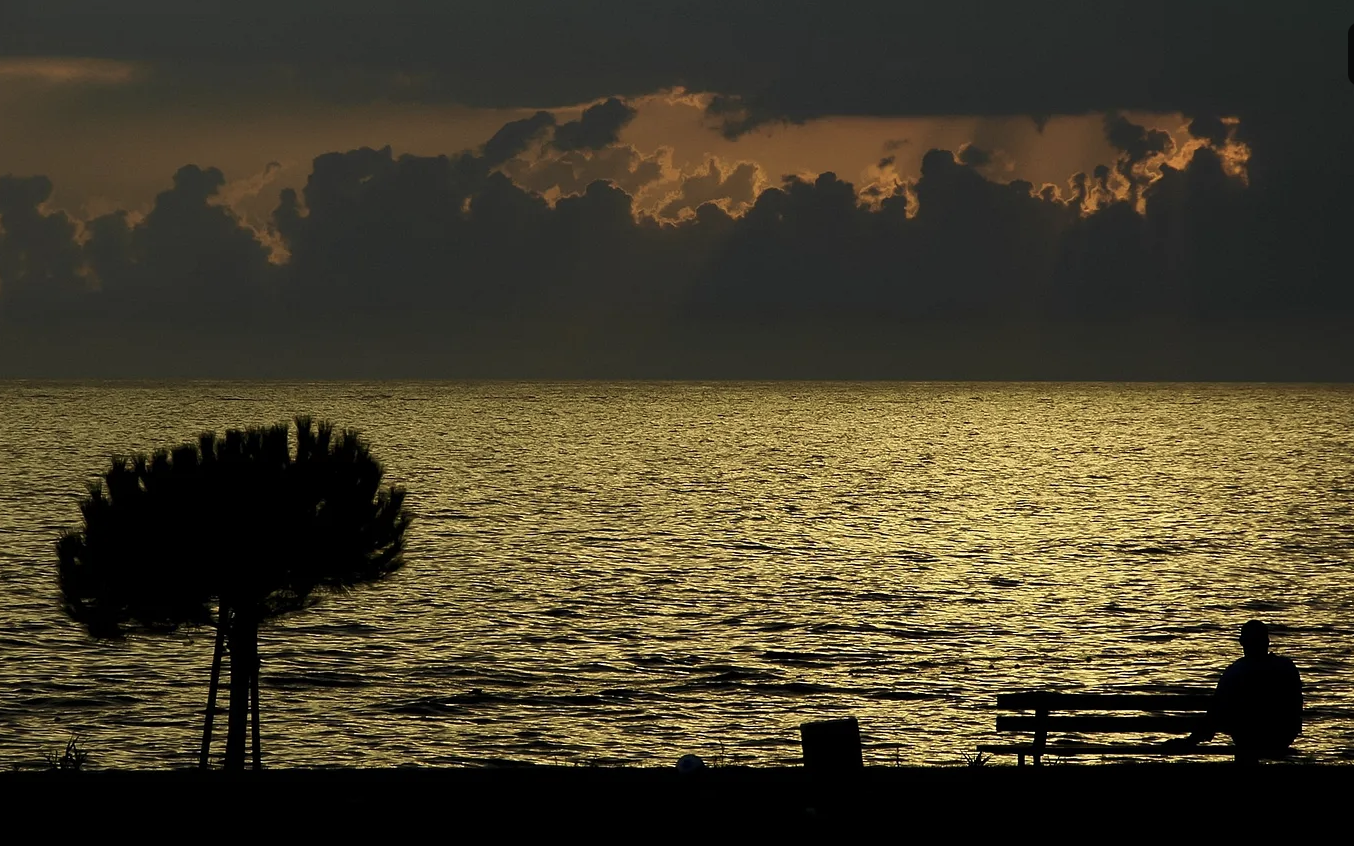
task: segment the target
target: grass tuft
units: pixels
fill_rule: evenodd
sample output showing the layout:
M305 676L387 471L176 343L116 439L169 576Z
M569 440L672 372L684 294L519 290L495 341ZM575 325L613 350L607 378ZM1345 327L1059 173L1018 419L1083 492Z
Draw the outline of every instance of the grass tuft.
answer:
M81 771L88 759L89 754L87 749L81 748L80 744L84 737L73 733L66 743L63 751L43 753L49 770L64 771Z

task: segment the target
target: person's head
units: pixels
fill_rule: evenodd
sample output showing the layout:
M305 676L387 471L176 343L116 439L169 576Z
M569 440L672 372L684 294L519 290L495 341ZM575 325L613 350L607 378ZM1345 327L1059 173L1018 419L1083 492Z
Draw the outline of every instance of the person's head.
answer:
M1268 653L1269 643L1269 633L1267 625L1258 620L1251 620L1242 625L1239 640L1246 656L1263 656Z

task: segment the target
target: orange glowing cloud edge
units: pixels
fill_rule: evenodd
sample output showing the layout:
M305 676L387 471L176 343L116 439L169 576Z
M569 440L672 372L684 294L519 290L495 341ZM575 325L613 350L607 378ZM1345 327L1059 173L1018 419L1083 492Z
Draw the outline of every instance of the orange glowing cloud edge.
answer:
M1103 187L1094 186L1080 198L1081 213L1088 216L1111 202L1130 200L1141 214L1145 209L1144 191L1163 176L1163 168L1184 169L1198 150L1207 146L1217 153L1227 174L1247 185L1251 148L1234 138L1240 119L1231 116L1220 119L1229 129L1228 139L1220 146L1190 135L1188 122L1178 115L1179 124L1172 130L1165 130L1171 137L1170 149L1132 164L1130 181L1115 166ZM774 185L763 166L753 157L731 160L707 153L701 165L683 170L673 165L671 147L660 147L647 156L634 145L617 145L628 148L637 162L653 157L662 163L663 178L633 192L636 215L660 217L656 212L680 197L686 180L703 177L718 169L722 176L745 164L756 168L757 180L753 198ZM901 173L888 156L862 170L863 179L856 181L856 195L861 206L876 211L889 196L906 197L908 218L919 210L915 192L916 176ZM692 92L679 87L629 99L628 103L636 108L655 103L705 110L716 95L710 92ZM1078 200L1074 187L1075 174L1068 174L1065 187L1052 182L1031 185L1030 196L1065 204ZM1001 148L986 151L991 160L976 168L994 182L1011 182L1000 177L1015 171L1015 159ZM752 204L719 197L710 201L734 217L744 214ZM578 192L555 190L542 192L552 206L561 198ZM677 217L659 222L675 223L695 217L694 208L685 208ZM810 181L819 175L815 171L801 170L784 175ZM576 113L606 101L602 98L567 109L567 113ZM548 145L543 145L536 151L537 161L549 160ZM952 151L958 157L973 140ZM825 116L816 121L831 121L838 118Z

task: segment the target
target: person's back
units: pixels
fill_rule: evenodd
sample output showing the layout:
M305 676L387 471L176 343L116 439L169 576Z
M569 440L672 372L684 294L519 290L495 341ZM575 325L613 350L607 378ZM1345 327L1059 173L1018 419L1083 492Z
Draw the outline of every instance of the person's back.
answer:
M1287 658L1269 653L1268 628L1262 621L1252 620L1243 625L1239 639L1245 654L1225 670L1218 684L1205 727L1186 738L1167 743L1182 747L1209 740L1220 731L1232 736L1240 757L1250 759L1282 755L1301 732L1303 707L1300 676L1294 663Z
M1285 750L1301 732L1302 697L1300 676L1292 661L1282 656L1266 653L1258 655L1248 654L1228 667L1218 684L1213 715L1218 729L1232 736L1238 747L1262 754Z

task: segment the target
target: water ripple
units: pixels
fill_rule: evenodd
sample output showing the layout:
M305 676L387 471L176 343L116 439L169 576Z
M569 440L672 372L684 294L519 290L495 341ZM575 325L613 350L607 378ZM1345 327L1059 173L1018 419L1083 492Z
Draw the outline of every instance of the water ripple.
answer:
M0 389L0 680L1 763L31 763L81 732L97 766L188 766L195 760L212 646L211 631L96 645L61 616L55 588L54 538L78 522L77 498L110 455L175 443L208 429L275 422L304 411L363 431L416 510L405 572L265 627L262 637L264 750L270 766L372 766L587 762L668 764L687 750L735 764L796 761L799 722L854 713L866 729L872 763L953 763L991 736L994 696L1014 688L1184 690L1210 685L1233 655L1236 626L1255 615L1273 623L1276 645L1302 668L1310 707L1302 750L1313 760L1354 760L1349 616L1354 596L1354 389L1340 386L951 384L8 383Z

